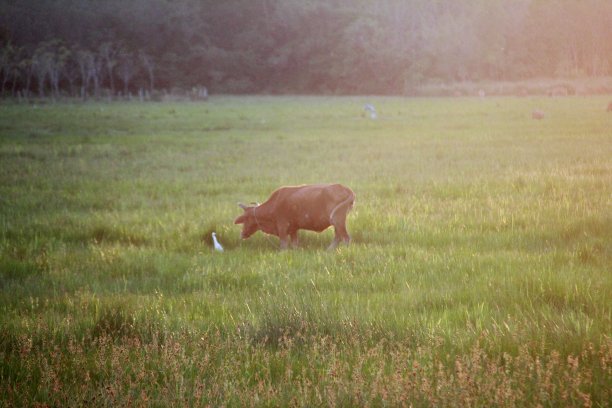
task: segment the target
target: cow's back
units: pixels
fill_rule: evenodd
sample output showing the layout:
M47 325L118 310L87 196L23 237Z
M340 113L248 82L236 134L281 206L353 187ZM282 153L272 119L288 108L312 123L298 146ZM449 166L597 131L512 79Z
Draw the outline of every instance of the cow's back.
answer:
M308 208L312 207L319 208L329 206L333 206L341 202L354 195L350 189L340 184L318 184L314 185L292 186L279 188L271 197L276 203L277 207L287 207L296 206L304 208Z

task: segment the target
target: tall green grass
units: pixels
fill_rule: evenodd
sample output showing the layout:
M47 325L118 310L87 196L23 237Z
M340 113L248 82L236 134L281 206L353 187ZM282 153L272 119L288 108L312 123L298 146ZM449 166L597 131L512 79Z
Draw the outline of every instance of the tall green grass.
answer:
M612 115L605 112L606 98L543 98L437 99L286 97L213 97L208 103L3 105L0 110L0 397L1 405L276 405L609 406L612 375L610 295L612 288ZM301 249L280 253L277 238L258 234L243 242L232 220L241 212L236 202L263 201L279 185L341 181L357 193L357 202L347 221L353 243L334 252L324 251L334 234L301 232ZM374 121L362 115L365 102L374 102L380 117ZM214 230L227 250L222 254L212 251L210 235ZM543 121L531 120L532 109L546 111Z

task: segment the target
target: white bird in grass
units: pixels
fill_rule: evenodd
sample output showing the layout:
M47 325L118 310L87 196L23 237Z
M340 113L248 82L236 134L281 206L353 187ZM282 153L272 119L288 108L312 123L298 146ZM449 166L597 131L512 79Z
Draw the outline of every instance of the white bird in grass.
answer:
M214 248L216 251L223 252L224 250L220 243L218 241L215 232L212 232L212 237L214 245Z
M377 119L377 113L375 108L373 104L368 103L364 106L364 110L370 114L370 118L374 120Z

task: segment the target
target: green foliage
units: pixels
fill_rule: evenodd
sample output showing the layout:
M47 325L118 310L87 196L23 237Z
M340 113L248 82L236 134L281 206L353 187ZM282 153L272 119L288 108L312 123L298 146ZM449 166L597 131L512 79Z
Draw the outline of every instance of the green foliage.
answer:
M225 405L385 405L606 406L611 397L610 293L612 289L611 146L606 98L478 98L428 99L340 97L213 97L207 103L109 104L102 103L25 105L4 104L0 117L0 405ZM233 221L241 211L236 202L264 201L279 185L339 181L356 191L357 202L347 221L353 244L327 253L333 231L300 233L301 249L279 252L277 238L258 234L243 242ZM375 104L380 118L371 120L362 113L367 102ZM210 236L214 230L227 251L213 252ZM547 113L541 122L530 119L535 107Z
M612 74L612 30L609 18L612 13L612 2L600 0L567 1L563 0L468 1L447 0L435 1L413 0L348 1L246 0L217 1L183 0L80 1L0 0L1 30L0 74L1 92L5 95L38 91L39 95L58 95L59 87L72 96L100 95L99 85L114 96L118 79L123 82L122 96L144 89L188 89L205 85L214 93L235 93L414 94L423 83L436 83L495 80L513 81L546 77L559 78L605 77ZM22 64L31 59L38 71L39 48L50 40L63 42L73 54L67 64L53 64L61 73L48 86L40 71L36 89L30 84L32 73ZM77 56L85 50L96 55L86 72L74 69L84 62ZM76 82L83 89L77 93Z

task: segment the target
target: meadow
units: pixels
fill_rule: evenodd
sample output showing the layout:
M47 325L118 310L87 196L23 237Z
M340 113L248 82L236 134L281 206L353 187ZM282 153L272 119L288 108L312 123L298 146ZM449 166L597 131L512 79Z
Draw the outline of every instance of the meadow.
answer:
M259 97L215 97L206 102L5 104L0 105L0 406L583 406L608 407L612 397L612 114L605 111L608 97L519 98ZM243 242L233 221L241 212L237 202L263 202L277 186L323 182L340 182L354 189L358 200L347 221L352 244L326 252L334 232L300 232L301 249L278 251L278 238L258 234ZM363 115L364 103L374 103L380 116L374 121ZM215 230L226 252L214 252L210 234ZM547 113L543 120L530 119L534 108Z

